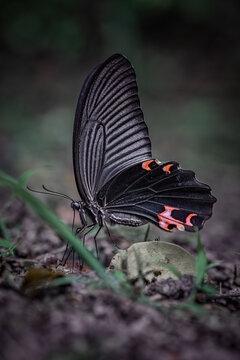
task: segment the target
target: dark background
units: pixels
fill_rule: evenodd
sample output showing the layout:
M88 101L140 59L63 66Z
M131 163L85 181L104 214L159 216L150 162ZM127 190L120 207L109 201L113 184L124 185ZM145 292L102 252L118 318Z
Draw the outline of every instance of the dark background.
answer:
M39 2L7 0L1 1L0 66L1 77L0 108L1 130L0 134L1 168L17 177L30 168L38 170L29 182L36 188L43 183L56 190L65 192L78 200L72 169L71 144L73 121L76 103L84 78L93 67L115 52L122 53L129 58L136 70L141 103L152 141L154 155L162 161L173 160L180 162L183 168L193 168L200 180L210 184L218 200L212 221L207 224L205 231L220 241L221 236L233 237L236 245L239 231L239 156L240 72L240 2L236 0L158 0L106 1L52 0Z

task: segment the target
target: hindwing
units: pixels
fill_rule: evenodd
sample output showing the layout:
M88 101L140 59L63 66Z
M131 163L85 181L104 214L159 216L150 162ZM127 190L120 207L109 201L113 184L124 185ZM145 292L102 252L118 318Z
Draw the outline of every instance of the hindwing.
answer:
M98 194L98 201L112 216L113 221L117 217L120 224L122 214L130 214L143 220L151 222L163 229L167 231L171 231L175 229L181 230L194 231L194 227L202 228L204 223L212 214L212 207L216 199L212 196L210 187L198 181L195 177L194 172L181 169L178 163L173 161L161 164L158 160L153 159L136 164L124 171L108 182Z

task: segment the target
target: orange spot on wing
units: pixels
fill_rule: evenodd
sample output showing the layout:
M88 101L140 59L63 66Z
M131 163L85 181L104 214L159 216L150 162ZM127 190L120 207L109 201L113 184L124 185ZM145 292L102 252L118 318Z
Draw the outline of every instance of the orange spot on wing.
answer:
M168 172L170 174L171 173L170 169L173 165L174 164L169 164L163 167L163 171Z
M172 215L171 216L173 210L179 210L179 208L172 207L168 206L164 206L165 210L162 213L158 214L159 222L159 226L166 230L171 231L172 231L176 228L181 231L185 230L184 229L184 226L182 222L173 218ZM171 229L169 226L169 225L174 225Z
M152 163L157 163L155 164L160 165L160 162L158 160L152 159L153 160L146 161L142 163L142 168L148 171L149 171L153 170L148 166Z
M152 169L149 168L149 164L154 160L148 160L150 161L146 161L142 163L142 168L149 171Z
M197 214L193 213L191 214L189 214L186 219L186 225L190 226L194 226L193 225L190 221L193 216L197 216Z
M159 227L160 227L168 231L173 231L175 228L181 231L185 230L184 225L193 226L193 225L190 220L193 216L197 216L198 215L193 213L188 215L185 222L183 222L179 220L174 219L172 216L172 211L177 210L181 210L178 208L168 206L164 206L165 210L161 213L157 215L159 219Z

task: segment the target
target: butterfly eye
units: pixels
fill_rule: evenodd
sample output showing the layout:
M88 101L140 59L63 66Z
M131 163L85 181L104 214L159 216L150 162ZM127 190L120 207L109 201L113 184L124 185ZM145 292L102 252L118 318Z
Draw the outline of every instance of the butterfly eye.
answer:
M71 204L71 208L75 210L79 210L80 209L80 205L79 202L75 201L74 200Z

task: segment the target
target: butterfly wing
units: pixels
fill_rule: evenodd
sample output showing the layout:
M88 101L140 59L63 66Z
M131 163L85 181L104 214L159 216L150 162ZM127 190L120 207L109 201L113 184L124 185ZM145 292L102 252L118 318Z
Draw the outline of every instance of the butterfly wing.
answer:
M163 229L169 231L176 229L181 230L194 231L194 227L202 228L204 223L212 214L213 203L217 200L211 194L211 190L209 186L198 181L195 177L194 171L182 170L177 162L170 162L162 164L153 159L136 164L124 171L108 182L98 194L98 202L105 208L109 215L111 220L120 223L132 225L138 225L135 219L151 222Z
M144 121L139 101L135 73L129 61L121 55L117 54L112 56L92 71L86 80L80 94L77 106L74 125L73 140L73 160L75 177L78 189L82 199L95 201L96 194L108 181L124 170L139 162L142 162L151 158L151 146L147 127Z

